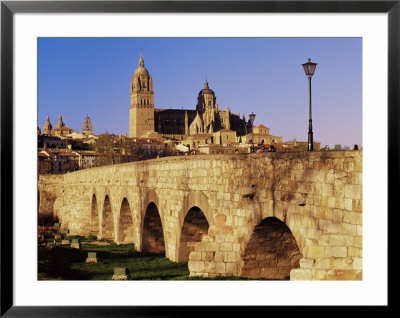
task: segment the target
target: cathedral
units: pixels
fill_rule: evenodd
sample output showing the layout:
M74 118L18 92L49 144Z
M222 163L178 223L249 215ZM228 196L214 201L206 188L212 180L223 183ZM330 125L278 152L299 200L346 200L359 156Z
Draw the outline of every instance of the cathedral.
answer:
M62 119L61 113L55 126L54 130L49 117L49 116L46 117L46 121L43 127L43 135L59 137L69 137L77 134L81 137L85 137L92 136L94 135L91 121L89 116L87 115L84 121L83 127L82 130L82 134L80 134L76 132L72 129L66 126ZM38 133L42 132L40 130L38 126Z
M130 91L130 96L129 137L142 138L164 138L178 140L185 144L195 145L200 144L216 144L220 145L244 142L248 142L250 134L256 143L257 136L260 140L260 131L267 131L258 129L239 115L231 112L227 106L225 110L219 110L214 91L210 88L207 79L204 83L204 88L199 91L197 98L197 104L195 109L161 109L155 108L154 99L153 78L145 67L142 51L139 60L139 64L132 77ZM270 136L268 127L261 125L259 127L267 128L269 134L263 133L263 143L270 143L272 140L281 141L281 137Z

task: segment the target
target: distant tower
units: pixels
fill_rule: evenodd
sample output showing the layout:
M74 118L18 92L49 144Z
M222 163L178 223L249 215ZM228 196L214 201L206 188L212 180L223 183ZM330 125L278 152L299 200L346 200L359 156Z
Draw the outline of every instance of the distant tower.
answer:
M64 122L62 121L62 117L60 113L58 120L58 122L56 124L56 129L60 129L65 126Z
M209 130L209 126L215 121L215 115L218 109L218 105L216 102L216 97L214 91L211 89L209 87L207 79L206 79L204 84L204 88L200 91L197 98L198 102L196 106L196 109L202 118L204 125L204 130L207 131Z
M230 114L228 106L226 108L225 126L225 128L229 130L230 130Z
M211 89L209 87L207 79L206 79L204 84L204 88L199 92L198 97L198 102L196 106L196 110L200 113L204 113L207 109L212 109L210 110L218 109L218 105L216 103L216 97L214 91Z
M130 116L129 123L129 137L144 137L154 131L154 97L152 77L144 66L143 55L141 51L138 67L132 77L130 94L131 94Z
M47 116L46 119L46 121L43 127L43 134L45 135L49 135L51 134L52 126L50 122L49 116Z
M87 115L84 121L83 127L82 129L82 133L88 135L93 135L93 130L91 122L90 117Z

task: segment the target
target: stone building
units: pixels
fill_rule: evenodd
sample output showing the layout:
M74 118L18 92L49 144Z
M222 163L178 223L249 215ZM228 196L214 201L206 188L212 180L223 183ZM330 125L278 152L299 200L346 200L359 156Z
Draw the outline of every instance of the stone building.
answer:
M50 121L49 116L46 117L46 121L43 127L43 135L48 136L59 137L63 139L67 138L74 139L81 139L87 142L91 138L95 137L93 132L93 128L90 117L86 116L83 124L82 133L80 133L66 126L62 119L61 113L54 129ZM39 126L38 128L38 135L41 134Z
M250 121L246 121L244 115L241 119L239 115L230 111L228 106L225 110L219 109L214 91L209 86L207 78L204 83L204 88L199 91L197 98L196 109L169 109L155 108L154 101L154 90L152 77L144 65L143 53L141 51L138 67L132 76L130 93L131 97L129 128L129 137L146 138L150 137L157 138L164 138L178 140L183 144L191 148L206 144L230 145L240 142L248 142L249 138L245 135L251 135L253 128ZM275 137L269 138L269 129L264 126L268 133L263 135L265 140L277 139L281 140L281 137Z

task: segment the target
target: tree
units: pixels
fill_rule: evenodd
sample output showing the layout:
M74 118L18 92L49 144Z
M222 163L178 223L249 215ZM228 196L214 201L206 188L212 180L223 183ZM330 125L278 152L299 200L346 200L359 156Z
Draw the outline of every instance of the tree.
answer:
M342 150L342 148L341 144L335 144L334 146L334 150Z

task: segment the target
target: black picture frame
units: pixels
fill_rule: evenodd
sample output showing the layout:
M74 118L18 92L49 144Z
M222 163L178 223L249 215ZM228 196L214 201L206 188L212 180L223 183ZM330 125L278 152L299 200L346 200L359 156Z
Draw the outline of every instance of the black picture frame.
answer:
M253 13L257 12L288 13L388 13L388 150L388 169L387 173L388 177L388 202L389 210L396 206L395 200L399 183L399 123L400 62L400 1L297 1L260 1L1 1L1 191L1 287L1 316L9 317L168 317L189 316L195 314L202 314L206 311L211 312L209 307L172 306L136 307L125 306L119 307L112 306L100 307L55 306L37 307L14 306L13 299L13 237L13 165L13 43L13 13L111 13L134 12L170 13L211 12L240 12ZM304 308L292 307L288 308L297 314L301 314ZM241 314L237 307L232 313ZM258 310L257 306L253 306L250 310Z

